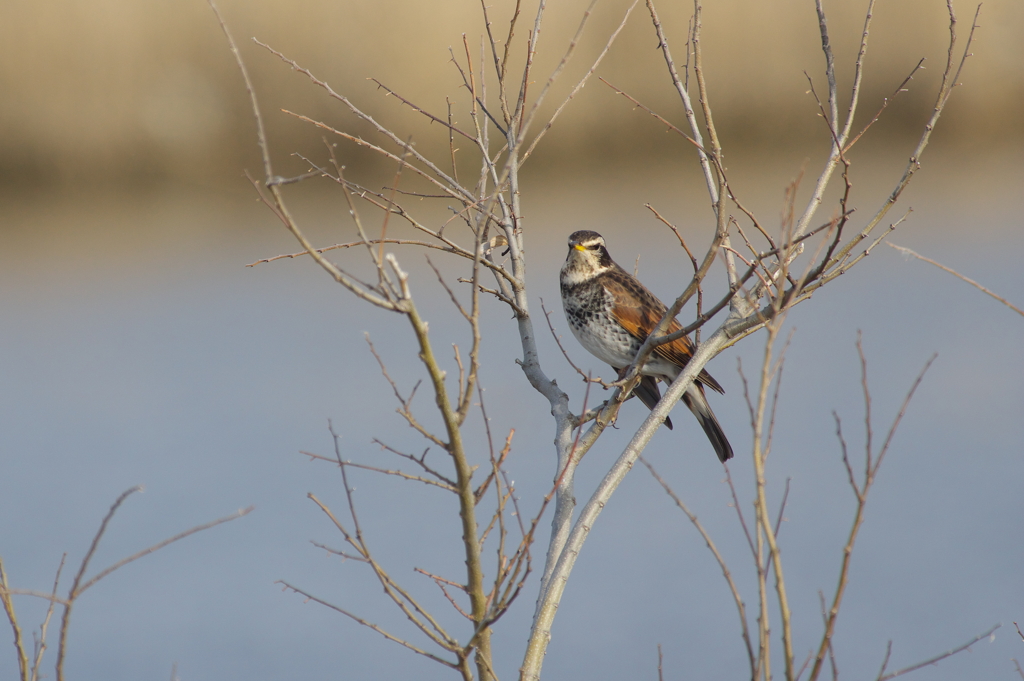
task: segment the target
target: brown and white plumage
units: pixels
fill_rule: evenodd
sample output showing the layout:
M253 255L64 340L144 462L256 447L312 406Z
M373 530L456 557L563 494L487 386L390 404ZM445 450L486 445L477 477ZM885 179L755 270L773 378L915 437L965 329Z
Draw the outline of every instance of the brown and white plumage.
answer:
M666 306L637 280L612 260L601 235L584 229L569 236L569 253L560 275L561 292L565 314L574 335L588 351L620 372L632 363L641 345L667 311ZM694 347L691 340L685 336L656 348L642 370L643 378L634 393L651 410L661 398L657 380L672 382L693 355ZM723 462L734 456L732 449L705 397L704 385L722 394L724 389L703 369L681 399L696 417ZM680 330L681 326L674 318L669 325L668 333ZM666 425L672 429L671 421L666 417Z

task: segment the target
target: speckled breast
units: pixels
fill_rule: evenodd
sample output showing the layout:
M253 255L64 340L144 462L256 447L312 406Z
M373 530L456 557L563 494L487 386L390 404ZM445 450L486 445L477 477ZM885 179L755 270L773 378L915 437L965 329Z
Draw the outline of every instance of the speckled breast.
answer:
M609 312L612 302L609 294L597 283L572 286L562 285L563 306L567 321L575 337L589 352L601 360L617 368L628 366L632 361L641 343L631 336L626 330L610 317Z

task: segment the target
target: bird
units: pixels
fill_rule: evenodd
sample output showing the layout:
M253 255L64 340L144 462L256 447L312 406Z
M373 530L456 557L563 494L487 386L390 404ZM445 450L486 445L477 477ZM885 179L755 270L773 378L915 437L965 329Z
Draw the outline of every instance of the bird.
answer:
M568 237L568 255L560 273L560 288L565 316L574 336L587 351L613 368L620 376L632 363L641 346L667 311L667 307L634 277L613 261L600 233L581 229ZM642 369L640 381L633 393L652 411L661 398L658 379L671 384L694 354L694 344L688 337L683 336L673 341L656 347ZM681 399L695 416L723 463L733 456L733 450L705 396L705 387L724 394L724 389L706 370L702 370ZM667 334L682 328L676 319L671 319ZM665 425L671 430L672 422L666 416Z

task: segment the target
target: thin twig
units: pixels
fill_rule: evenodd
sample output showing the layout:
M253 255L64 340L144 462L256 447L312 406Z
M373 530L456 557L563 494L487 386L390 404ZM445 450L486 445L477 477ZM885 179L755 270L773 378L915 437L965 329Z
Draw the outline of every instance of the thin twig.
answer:
M908 248L896 245L887 241L887 245L906 255L915 257L923 261L933 265L944 271L953 275L971 285L1005 305L1018 314L1024 316L1024 310L1015 306L1005 299L975 281L940 263L927 257L923 256Z
M9 622L13 628L14 643L19 665L20 676L21 680L27 680L30 674L28 657L24 647L22 633L11 598L12 592L9 588L8 578L1 557L0 560L0 603L2 603Z
M684 513L698 531L717 562L730 589L737 609L741 624L741 634L747 649L751 669L753 674L756 664L752 643L750 638L744 603L724 558L718 550L712 539L695 514L691 512L683 501L645 458L641 455L639 459L674 502Z
M74 595L78 596L114 571L140 558L155 552L164 547L194 534L247 515L254 510L255 506L250 506L219 519L191 528L140 551L113 564L96 575L80 587Z
M877 677L879 679L883 677L888 664L891 657L893 640L892 642L891 638L887 643L886 650L879 673Z
M346 461L345 465L360 469L376 472L426 484L438 487L447 491L454 492L455 490L452 485L444 482L440 482L419 476L406 473L400 470L392 469L386 469L363 464L356 463L351 461ZM306 451L300 451L300 453L312 459L335 463L336 459L327 457ZM411 455L399 453L400 455L405 456L415 461L419 461Z
M142 486L135 486L122 493L115 501L102 521L100 527L80 565L79 570L73 581L64 610L59 638L58 651L56 666L56 673L58 681L63 681L64 677L63 667L66 651L67 635L71 611L81 583L88 566L111 519L125 499L133 493L142 491Z
M44 653L47 647L46 643L49 624L57 602L56 597L59 586L60 578L67 559L67 554L63 553L55 577L51 593L51 597L44 620L40 626L39 638L36 645L35 656L32 668L31 681L37 681L40 676L40 669L42 662Z
M618 26L610 35L604 47L585 74L576 84L559 107L554 112L523 154L520 161L525 161L532 153L541 140L565 108L585 85L603 60L621 32L625 27L630 15L640 0L633 0ZM548 88L560 74L562 69L569 60L582 33L592 9L596 4L594 0L586 12L576 34L571 43L563 60L551 75L529 114L525 119L522 130L526 130L543 100Z
M921 58L914 67L909 75L903 80L890 97L884 99L881 107L872 118L856 136L845 145L844 152L848 151L868 130L878 119L891 102L894 101L899 94L908 91L906 87L917 71L923 68L925 58Z
M455 588L465 591L465 587L450 580L445 579L441 577L428 572L415 566L414 570L431 578L440 589L445 597L457 612L465 618L471 621L473 617L464 611L455 600L448 592L444 585L449 585Z
M304 596L307 601L313 601L338 612L354 620L360 624L380 634L387 639L397 643L410 650L445 666L458 669L458 664L440 657L422 649L390 633L379 626L344 609L330 603L284 581L278 581L284 588Z
M866 467L864 481L858 484L847 454L845 441L842 437L840 423L836 415L837 433L841 446L842 459L857 501L857 506L847 541L843 550L838 582L828 614L824 631L808 681L817 681L826 653L830 647L836 621L849 578L850 563L855 543L864 518L868 493L877 476L896 431L916 391L936 357L934 354L926 363L909 390L890 428L882 447L876 456L866 445L865 456ZM866 369L867 364L858 338L858 353L861 360L862 382L865 398L866 427L868 431L867 437L870 443L870 393L867 386Z
M388 96L393 96L401 102L409 107L414 111L422 114L434 122L439 123L447 128L450 132L460 134L471 141L475 141L475 137L463 131L449 122L434 115L409 101L390 88L385 85L376 78L370 78L379 88L385 90Z
M590 382L597 383L606 389L613 387L613 384L607 383L599 377L593 378L589 373L585 372L572 361L561 342L561 338L557 333L554 328L550 318L552 312L546 310L543 300L541 298L540 304L552 336L566 360L575 371L582 377L585 382Z
M1001 625L997 624L985 632L976 636L964 644L956 648L952 649L916 664L907 667L886 675L878 677L877 681L886 681L927 666L933 665L943 660L968 649L974 644L982 640L991 636Z

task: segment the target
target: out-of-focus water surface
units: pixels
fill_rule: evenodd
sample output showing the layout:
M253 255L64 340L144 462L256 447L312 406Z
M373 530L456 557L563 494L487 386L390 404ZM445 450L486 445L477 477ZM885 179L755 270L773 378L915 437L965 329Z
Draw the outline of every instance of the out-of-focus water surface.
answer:
M282 590L275 580L286 580L422 643L389 604L365 567L313 548L311 538L339 548L343 540L305 495L311 491L341 512L345 501L337 471L298 454L299 450L331 454L330 418L346 458L395 467L370 438L416 453L425 446L394 412L394 400L363 340L367 331L405 392L420 378L410 335L402 320L358 303L302 257L246 268L246 263L297 248L240 182L229 190L166 187L129 196L74 193L5 196L2 211L0 409L0 550L12 586L46 592L66 551L65 587L113 498L133 484L146 487L117 513L96 555L93 571L182 529L254 504L253 515L181 542L118 571L83 596L72 616L67 674L76 679L164 678L176 663L179 678L443 678L446 670L396 647L343 616ZM792 480L781 538L799 658L811 649L820 626L818 589L831 593L854 503L839 456L832 411L840 413L853 453L861 452L863 411L855 339L862 332L872 394L876 446L925 360L939 354L904 418L869 504L835 641L843 675L875 674L891 638L893 669L924 659L1001 622L1003 629L958 657L917 673L919 679L1013 678L1012 658L1024 655L1011 623L1024 616L1022 521L1024 320L977 290L929 266L880 246L866 261L791 314L792 328L770 468L773 504ZM667 673L703 678L741 677L746 665L732 601L715 563L698 536L644 469L629 476L593 529L562 602L545 668L551 678L632 678L655 675L659 642ZM701 188L672 167L591 177L539 178L524 188L534 312L543 298L574 359L583 366L606 372L571 340L561 316L556 279L569 231L589 227L605 233L613 255L664 297L675 293L690 271L672 238L642 207L650 201L698 244L708 212ZM937 152L904 198L915 211L891 238L945 263L1023 304L1020 155L973 159ZM455 502L436 490L358 472L354 481L363 527L383 562L433 608L450 612L439 591L412 567L457 576L459 530ZM536 507L553 474L549 407L529 387L514 363L518 342L506 309L486 300L483 382L495 437L517 429L510 464L525 512ZM718 463L685 410L676 409L676 430L658 433L646 455L701 517L733 568L750 609L757 602L747 551ZM745 506L751 497L749 421L736 362L752 377L763 350L759 334L721 355L709 367L728 393L710 398L739 455L731 466ZM468 346L465 332L419 253L397 251L417 286L440 353L453 341ZM779 159L735 164L735 179L754 207L774 221L785 185L800 166ZM301 218L321 244L352 238L339 195L302 189L295 193ZM498 628L496 647L502 678L515 676L536 589L536 578ZM582 465L577 491L581 503L646 412L630 402L620 423ZM541 325L543 361L580 407L584 390ZM870 162L855 205L867 211L877 204L898 165ZM24 596L16 600L26 633L41 620L42 603ZM3 654L0 677L16 674L13 654ZM432 427L428 395L415 404ZM442 622L465 634L465 624L445 614ZM477 427L470 440L483 453Z
M343 516L346 502L338 470L298 453L332 454L332 421L343 457L392 469L401 463L372 441L419 454L426 445L396 414L394 396L365 343L369 336L404 395L424 377L408 327L400 318L357 302L305 258L244 265L299 249L240 175L260 168L246 93L206 3L11 0L0 22L0 471L0 552L12 588L49 592L64 552L63 594L116 495L142 483L108 527L89 573L189 527L255 504L250 516L187 539L119 570L83 595L71 618L66 677L89 681L169 677L175 664L179 679L448 678L448 672L331 610L280 588L282 579L423 646L430 646L385 598L367 567L312 546L310 540L342 549L337 530L306 496L311 492ZM799 659L814 646L820 631L819 589L831 595L854 506L839 453L833 411L839 414L855 460L862 452L864 411L855 341L861 333L867 359L876 447L925 361L939 353L902 422L868 506L837 628L835 651L842 677L874 678L892 639L891 670L926 659L1002 622L994 638L915 676L922 679L1012 679L1024 646L1011 624L1024 618L1024 455L1024 318L946 273L880 245L867 260L795 310L768 474L773 505L791 481L780 541ZM616 259L665 299L677 294L692 270L673 236L643 205L650 202L698 249L708 242L711 210L689 145L595 79L573 101L525 167L522 191L533 311L545 368L581 408L585 390L542 324L541 299L576 363L607 375L572 339L562 319L557 282L568 233L585 227L603 232ZM549 678L655 678L660 643L666 678L743 678L747 668L732 598L705 544L644 468L631 473L594 526L562 601L544 669ZM320 131L278 111L285 107L369 137L373 131L248 38L256 36L300 61L426 153L449 154L447 133L367 80L372 76L443 118L449 97L457 125L470 126L466 95L447 46L475 48L483 27L474 2L221 2L261 97L278 174L300 174L308 168L292 151L326 162ZM1024 306L1024 152L1019 115L1024 96L1024 6L1017 0L988 0L966 69L913 182L887 221L914 209L890 240L931 256ZM721 0L705 7L702 45L732 188L770 229L777 229L786 186L803 168L815 177L828 139L802 71L824 84L817 22L811 4ZM862 226L898 180L933 104L948 36L945 2L877 3L858 126L868 120L922 56L926 65L853 151L853 230ZM442 491L362 471L352 472L362 528L382 564L463 641L468 628L421 569L457 579L462 564L457 506ZM495 440L516 429L509 465L524 514L533 515L554 476L549 409L516 368L520 344L507 308L485 298L481 382ZM720 469L702 433L683 408L675 410L676 430L659 432L645 454L707 526L733 571L752 617L757 598L747 546ZM683 120L648 18L639 7L597 73L675 122ZM749 418L737 365L753 378L763 354L761 334L726 351L708 366L728 394L709 398L738 454L730 468L748 514L752 495ZM468 331L420 253L396 246L451 377L450 343L469 347ZM320 180L285 188L300 221L317 245L354 238L343 198ZM538 120L553 112L604 45L626 6L602 2ZM515 678L529 627L542 549L526 592L496 627L495 652L500 679ZM843 107L863 26L861 3L826 3ZM577 497L582 504L647 412L632 402L578 471ZM550 2L531 93L560 61L585 7ZM393 183L393 167L371 163L367 152L342 143L337 152L353 178L374 189ZM658 8L682 65L689 5ZM22 594L14 598L27 641L45 615L45 601ZM407 196L406 205L433 226L451 218L445 207ZM15 678L17 667L6 624L0 633L0 679ZM435 252L430 258L453 286L466 267ZM466 432L477 462L487 466L479 419ZM413 405L426 425L440 430L423 387ZM362 252L331 254L357 274L369 275ZM961 46L973 9L957 2ZM511 17L512 3L490 7L496 27ZM51 622L46 671L52 673L57 622ZM406 172L402 189L433 192ZM388 235L412 234L394 218ZM374 231L380 217L363 208Z

